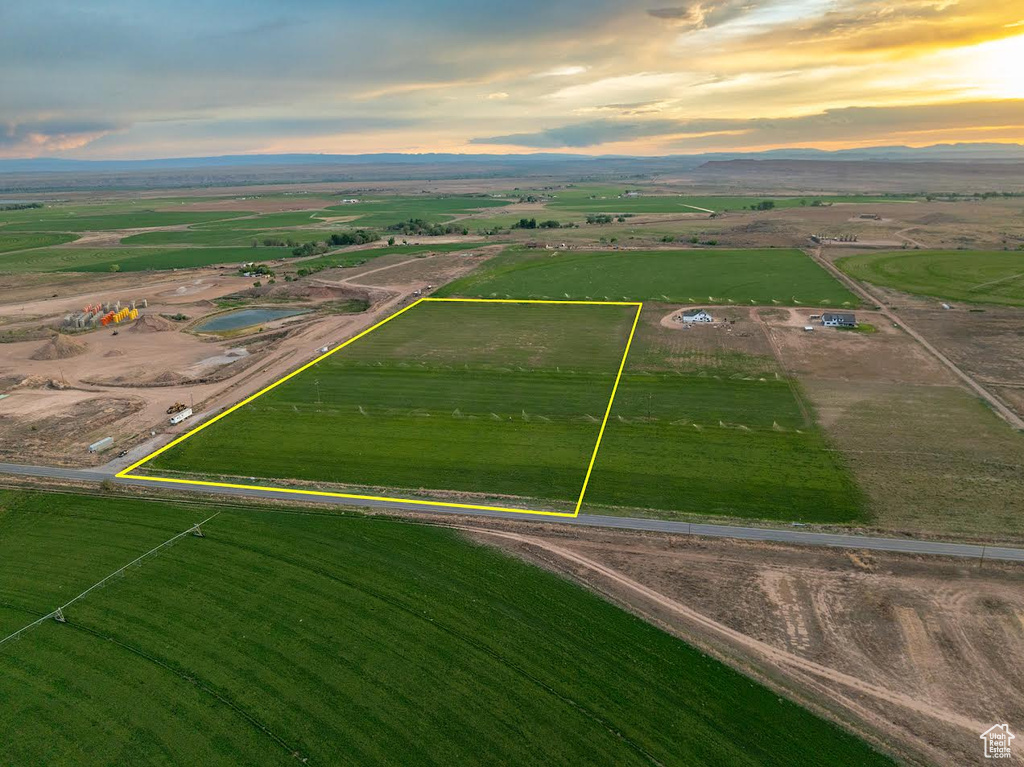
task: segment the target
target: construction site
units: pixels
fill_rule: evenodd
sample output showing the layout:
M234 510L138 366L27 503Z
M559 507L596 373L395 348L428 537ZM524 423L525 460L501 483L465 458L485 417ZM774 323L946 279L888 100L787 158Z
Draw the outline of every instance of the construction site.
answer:
M91 278L83 274L70 289L43 297L32 281L10 276L2 279L12 283L0 299L0 400L0 459L74 466L99 465L125 449L133 455L159 436L180 426L168 422L168 407L178 402L192 402L197 416L233 403L315 356L318 349L336 345L438 284L467 271L494 250L470 259L443 253L418 257L384 256L362 267L323 271L313 279L252 289L252 280L216 269ZM218 335L196 330L205 319L229 314L238 306L275 309L282 305L298 307L302 313ZM113 437L108 449L90 452L88 446L105 437ZM99 291L111 298L98 301L92 298Z

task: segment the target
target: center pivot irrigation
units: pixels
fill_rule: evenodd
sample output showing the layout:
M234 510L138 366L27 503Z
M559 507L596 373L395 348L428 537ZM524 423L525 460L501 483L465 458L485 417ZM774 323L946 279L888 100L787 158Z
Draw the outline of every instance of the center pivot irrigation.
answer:
M24 633L48 620L52 619L60 623L67 623L64 611L96 589L100 588L114 578L124 574L127 569L135 565L141 564L143 560L186 536L205 537L202 527L211 521L222 512L218 511L206 519L171 537L105 577L54 610L0 640L0 646L17 639Z

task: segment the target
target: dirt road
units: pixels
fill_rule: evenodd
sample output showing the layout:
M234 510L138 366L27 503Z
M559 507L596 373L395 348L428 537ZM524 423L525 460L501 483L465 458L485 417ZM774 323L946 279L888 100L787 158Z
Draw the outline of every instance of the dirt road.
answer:
M859 551L837 552L734 542L704 542L634 533L575 531L538 525L526 529L495 525L456 525L473 540L494 545L574 580L777 690L913 763L960 765L979 757L977 738L998 718L1020 719L1023 701L1015 692L1020 675L1005 676L1007 659L1024 657L1023 608L1020 567L1009 566L976 573L950 562Z
M1024 420L975 379L964 371L920 334L907 324L904 318L898 316L888 309L882 301L859 283L848 276L823 255L821 245L811 251L812 255L816 262L852 291L870 304L880 306L879 312L889 320L900 327L938 360L980 397L986 401L1003 419L1015 429L1024 430Z

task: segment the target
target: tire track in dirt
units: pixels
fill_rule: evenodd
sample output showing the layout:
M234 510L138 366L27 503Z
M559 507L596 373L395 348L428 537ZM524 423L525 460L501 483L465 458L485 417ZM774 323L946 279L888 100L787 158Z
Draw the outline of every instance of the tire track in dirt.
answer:
M659 607L785 670L798 676L816 680L819 684L824 683L833 690L837 684L854 693L885 703L902 707L917 714L959 727L973 734L983 732L990 724L974 720L912 696L881 687L778 648L744 634L714 620L691 608L652 589L622 573L564 547L548 541L515 533L462 526L455 528L471 534L501 538L516 543L540 549L567 562L601 576L618 586L653 603ZM866 711L847 696L843 696L843 703L855 709L869 720L878 720L877 714Z

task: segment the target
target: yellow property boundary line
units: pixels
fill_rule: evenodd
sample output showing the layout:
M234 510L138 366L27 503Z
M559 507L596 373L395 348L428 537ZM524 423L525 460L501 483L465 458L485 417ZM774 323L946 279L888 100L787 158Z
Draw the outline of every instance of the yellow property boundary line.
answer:
M117 473L116 477L150 482L266 491L309 496L334 497L369 501L396 502L432 507L455 508L566 517L577 517L580 511L596 460L643 306L642 302L618 301L537 300L458 298L440 298L424 297L416 301L276 381ZM436 501L342 493L183 479L156 477L132 474L134 470L249 403L406 312L424 302L462 302L487 303L626 306L636 306L636 312L620 363L579 496L573 512L558 512Z

